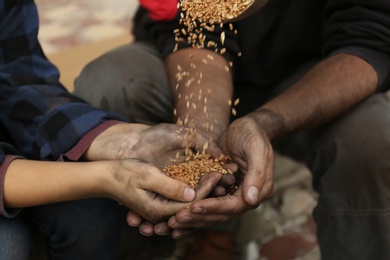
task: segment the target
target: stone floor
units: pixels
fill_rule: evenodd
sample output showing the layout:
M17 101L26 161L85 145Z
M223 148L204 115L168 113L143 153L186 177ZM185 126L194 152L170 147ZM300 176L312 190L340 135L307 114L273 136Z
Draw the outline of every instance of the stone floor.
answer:
M37 5L40 18L40 25L39 38L44 50L46 54L51 54L79 44L100 41L125 33L129 33L131 26L131 18L138 5L138 0L111 0L109 1L103 0L36 0Z
M251 260L257 259L266 260L282 260L286 259L315 260L320 259L316 236L316 226L312 218L312 211L316 204L317 200L317 194L312 190L311 183L311 174L304 166L293 161L283 156L277 155L275 165L275 194L271 199L261 204L259 208L245 214L242 218L237 240L237 247L243 251L244 259Z
M309 171L303 166L284 157L277 155L275 169L275 194L272 199L263 203L260 207L245 214L240 220L240 225L236 240L236 251L239 259L252 260L284 260L288 259L315 260L319 259L319 251L315 235L316 227L311 216L312 211L318 197L311 187L311 177ZM39 37L44 50L47 54L58 52L78 44L103 40L129 31L131 27L131 18L137 6L137 0L36 0L40 16L41 25ZM181 253L183 249L183 243L178 243L174 254L169 259L181 259Z

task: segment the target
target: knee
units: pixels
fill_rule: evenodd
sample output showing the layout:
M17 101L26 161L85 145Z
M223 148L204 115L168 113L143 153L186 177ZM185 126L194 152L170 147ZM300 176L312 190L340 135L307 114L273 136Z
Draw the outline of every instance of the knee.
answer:
M338 153L340 158L344 158L346 163L350 162L350 167L371 168L385 161L386 154L390 154L390 106L386 94L376 94L348 112L329 126L327 136L324 140L331 146L333 146L333 150Z
M116 112L122 115L132 121L138 121L133 118L138 116L133 111L145 111L152 114L162 110L167 110L167 108L172 102L170 95L168 80L166 74L165 65L154 49L147 45L139 43L136 43L120 47L105 54L88 64L82 71L75 81L74 94L80 97L96 107Z
M382 207L386 207L387 203L384 200L390 199L386 194L390 187L390 164L387 158L390 153L390 109L387 97L383 94L377 94L370 98L327 126L326 129L314 146L313 151L311 151L309 168L313 171L314 179L314 186L322 193L327 193L321 198L329 198L332 202L337 201L340 203L347 203L350 205L364 204L368 206L371 200L383 201Z
M134 100L143 96L142 93L148 90L152 86L158 86L162 84L168 84L166 76L163 62L149 46L141 44L129 44L108 52L87 64L82 70L79 76L75 79L74 90L74 94L82 98L96 106L101 108L108 109L104 106L112 106L118 103L128 102L122 98Z

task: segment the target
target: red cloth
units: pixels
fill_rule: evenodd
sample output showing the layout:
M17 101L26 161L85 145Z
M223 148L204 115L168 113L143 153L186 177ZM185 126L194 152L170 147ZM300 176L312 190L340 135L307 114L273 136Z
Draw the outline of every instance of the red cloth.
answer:
M178 11L177 4L178 6L178 0L140 0L140 4L149 11L149 17L154 20L157 21L168 21L173 19L176 15Z

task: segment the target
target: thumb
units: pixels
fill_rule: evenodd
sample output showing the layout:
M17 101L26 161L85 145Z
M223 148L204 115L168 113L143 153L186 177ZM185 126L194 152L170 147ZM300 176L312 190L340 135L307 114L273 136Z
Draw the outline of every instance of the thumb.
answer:
M263 160L248 160L248 172L244 173L243 190L244 194L243 195L245 200L249 205L253 206L257 206L271 194L273 189L273 155L269 155Z
M149 190L159 194L167 198L178 201L189 202L193 201L195 197L195 190L185 183L179 180L177 180L166 175L162 172L156 168L150 170L152 171L156 171L152 178L150 178L145 188Z
M261 165L257 164L253 164L249 163L248 165L249 170L248 171L244 173L243 188L243 195L244 199L248 205L254 206L260 203L260 191L263 185L264 185L265 179L264 180L265 175L261 166Z

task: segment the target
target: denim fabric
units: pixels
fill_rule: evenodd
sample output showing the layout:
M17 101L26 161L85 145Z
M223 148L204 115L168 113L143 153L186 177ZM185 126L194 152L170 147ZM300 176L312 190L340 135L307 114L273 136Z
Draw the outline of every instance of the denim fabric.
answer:
M87 199L28 208L24 209L22 213L13 219L8 219L0 216L0 259L4 260L27 259L34 255L36 249L32 248L31 231L32 230L31 223L38 227L44 236L47 247L48 259L69 259L73 260L82 259L98 259L107 260L116 258L121 233L120 228L123 224L126 210L114 201L107 199Z
M0 216L0 259L5 260L12 260L17 259L24 260L29 259L29 257L32 253L33 248L32 246L32 242L30 238L30 231L28 227L20 215L12 219Z

